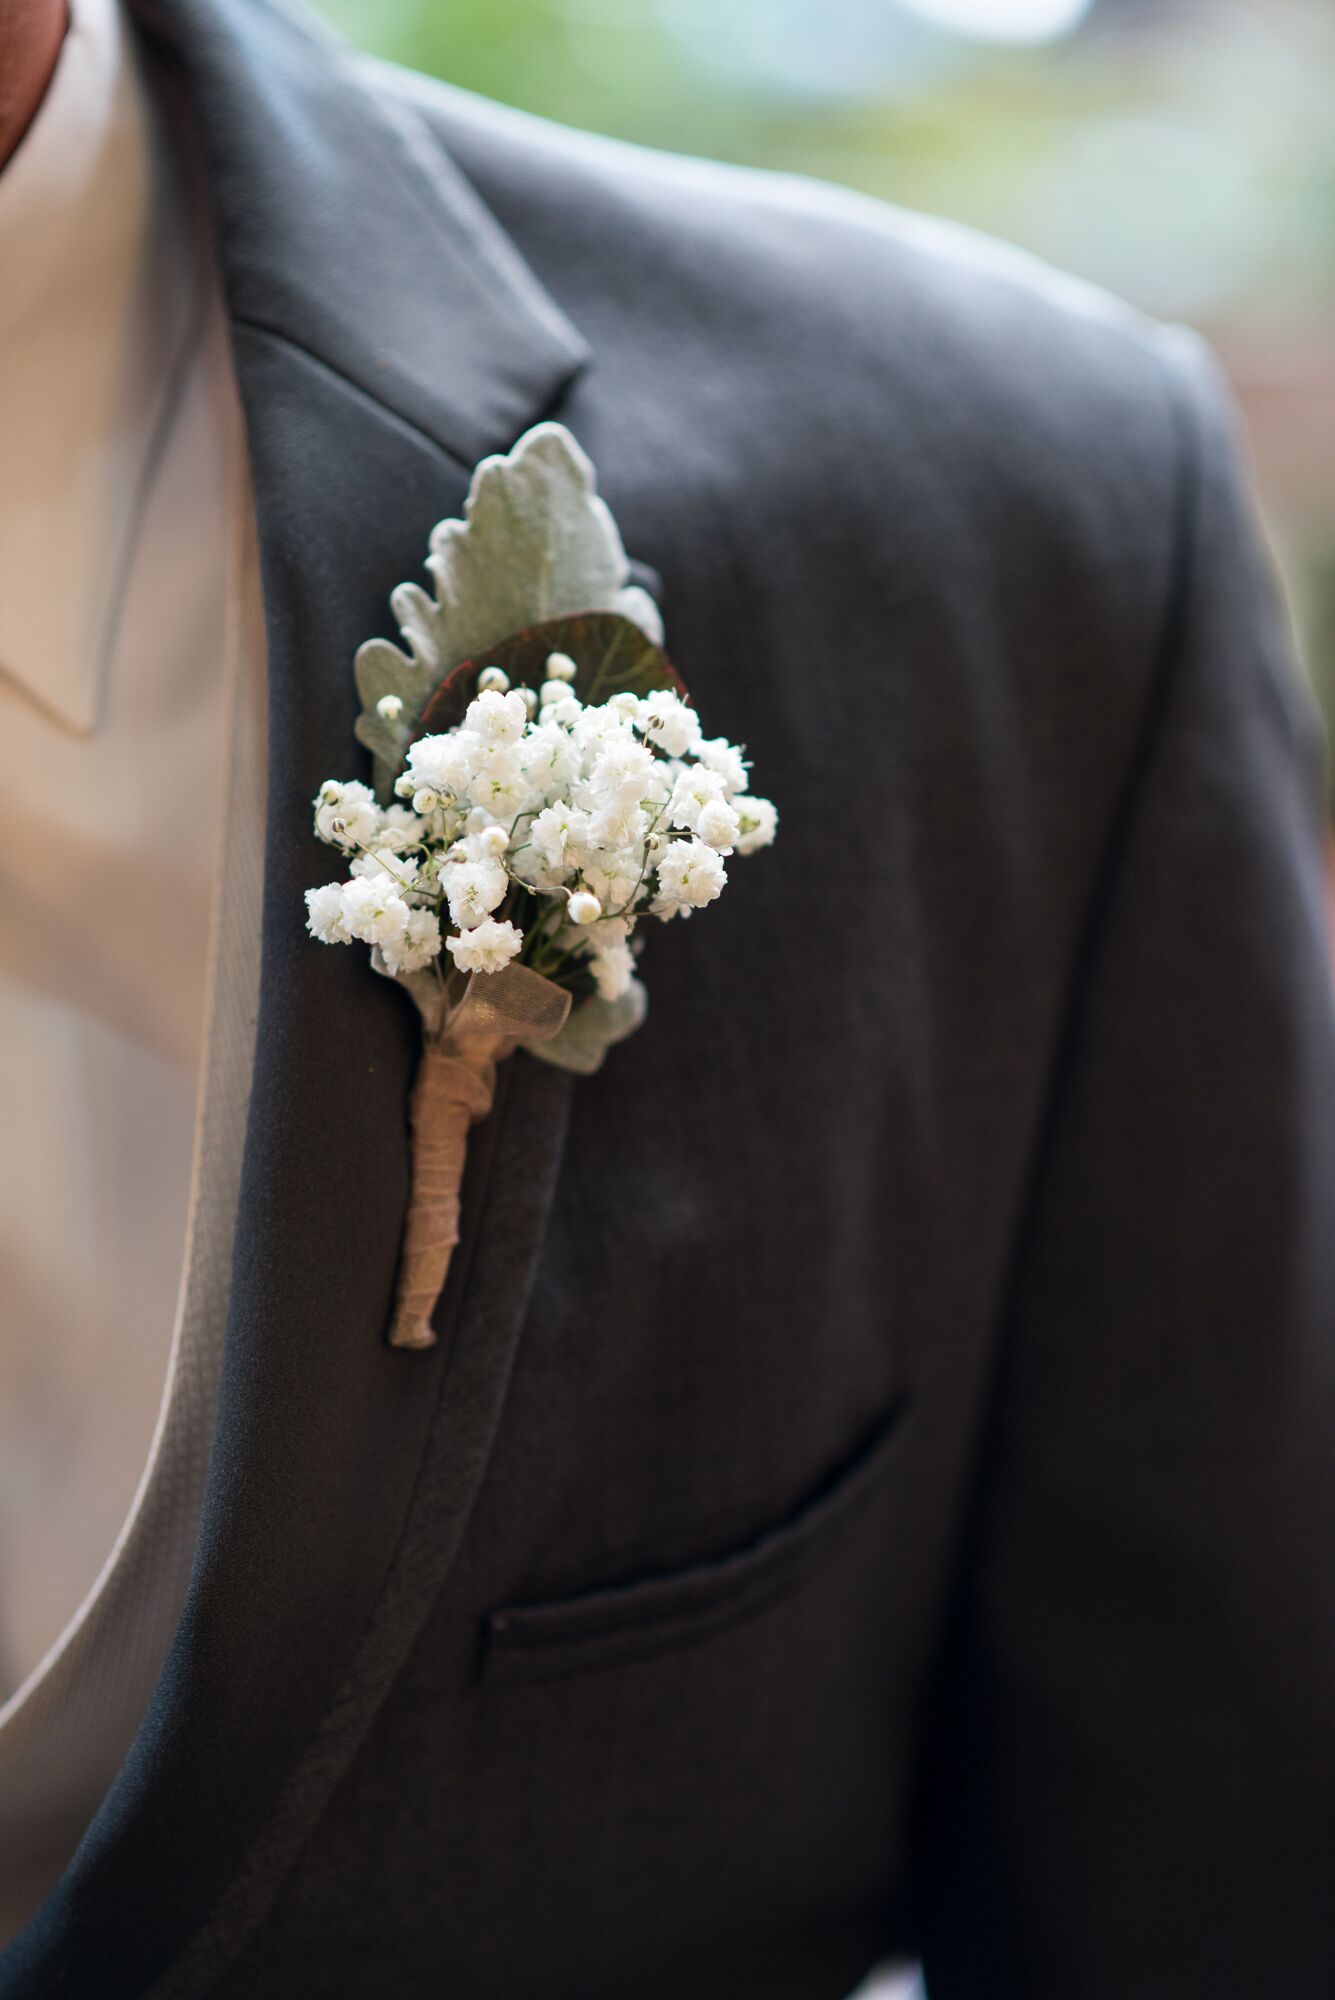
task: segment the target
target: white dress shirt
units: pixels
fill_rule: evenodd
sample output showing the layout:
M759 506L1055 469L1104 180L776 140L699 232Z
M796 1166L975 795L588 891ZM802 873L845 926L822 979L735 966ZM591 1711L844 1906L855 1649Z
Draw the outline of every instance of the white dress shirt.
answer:
M211 1426L253 1024L262 776L259 597L243 436L216 278L174 149L114 0L78 0L48 95L0 183L0 1942L63 1867L125 1751L180 1612ZM226 1059L205 1061L210 991ZM215 894L225 837L230 903Z

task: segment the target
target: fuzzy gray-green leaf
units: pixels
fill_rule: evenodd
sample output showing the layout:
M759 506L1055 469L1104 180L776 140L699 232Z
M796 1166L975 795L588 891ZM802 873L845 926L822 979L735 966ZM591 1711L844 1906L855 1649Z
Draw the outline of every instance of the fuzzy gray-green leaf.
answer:
M641 981L633 978L627 990L616 1000L605 1000L594 994L573 1009L561 1031L549 1041L525 1044L531 1054L550 1065L581 1075L594 1074L601 1066L609 1048L638 1030L647 1016L648 994Z
M593 465L564 425L543 422L522 436L509 454L487 457L475 468L462 519L446 520L433 529L427 566L435 584L434 598L412 582L399 585L390 598L409 652L383 639L370 640L358 651L356 673L363 706L356 733L375 758L377 790L383 799L428 698L452 670L523 627L578 612L609 611L630 619L654 645L662 642L661 620L653 600L629 579L629 564L612 515L596 493ZM405 707L390 731L375 706L387 693L399 696Z

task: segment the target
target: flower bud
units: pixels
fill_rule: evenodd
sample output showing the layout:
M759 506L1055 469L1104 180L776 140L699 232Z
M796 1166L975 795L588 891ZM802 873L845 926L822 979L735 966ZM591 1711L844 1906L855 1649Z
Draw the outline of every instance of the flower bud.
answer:
M398 797L404 799L413 797L417 789L416 782L411 772L405 771L398 778L395 783L394 790Z
M482 855L492 858L498 858L507 851L509 844L509 834L503 826L493 823L483 829L478 838L478 846Z
M535 690L525 685L518 690L524 702L528 714L531 718L537 711L539 704L538 696Z
M547 680L542 686L540 692L540 704L545 708L557 701L565 698L568 692L567 686L561 680Z
M602 913L601 905L597 897L587 890L580 890L571 895L568 905L568 915L571 921L578 925L588 925L598 920Z
M495 691L504 692L510 688L510 679L503 669L493 664L483 668L478 678L477 687L479 692Z
M555 651L547 656L545 667L546 674L549 680L569 683L575 679L577 671L576 663L569 655Z
M402 714L404 706L401 696L389 692L376 702L376 713L384 720L391 722L398 720Z
M422 788L414 792L412 800L413 810L420 815L426 815L435 809L438 803L437 793L426 788Z

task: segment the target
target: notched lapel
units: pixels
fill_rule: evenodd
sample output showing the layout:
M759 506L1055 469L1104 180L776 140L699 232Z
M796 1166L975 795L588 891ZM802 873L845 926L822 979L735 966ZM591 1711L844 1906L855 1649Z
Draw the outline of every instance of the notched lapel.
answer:
M409 105L373 94L346 46L267 0L129 0L164 86L181 100L185 124L196 139L233 320L287 337L440 443L465 465L508 445L589 358L587 343L540 285L499 225Z
M308 802L321 779L354 769L352 654L360 639L387 628L389 588L420 568L431 524L461 507L471 460L504 445L551 405L582 359L584 348L427 136L365 96L345 65L262 0L152 0L139 9L150 52L169 71L198 144L214 213L250 446L260 537L270 675L270 755L260 1022L220 1402L191 1594L171 1654L130 1755L62 1883L0 1964L0 1997L116 2000L203 1992L263 1909L365 1727L449 1568L491 1448L561 1155L570 1079L518 1055L506 1066L496 1113L474 1137L464 1192L464 1238L441 1310L450 1337L430 1353L392 1353L384 1344L407 1187L406 1100L418 1038L411 1007L355 953L314 949L303 933L301 891L319 876Z

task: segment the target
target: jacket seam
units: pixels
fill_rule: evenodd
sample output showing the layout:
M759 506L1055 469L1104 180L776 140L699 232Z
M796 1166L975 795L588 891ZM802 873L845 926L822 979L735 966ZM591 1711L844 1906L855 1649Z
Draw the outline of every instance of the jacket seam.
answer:
M1152 656L1153 664L1135 743L1122 778L1079 927L1036 1136L1024 1176L1022 1199L998 1300L997 1327L1004 1327L1010 1315L1064 1106L1085 1009L1094 986L1105 937L1123 880L1125 866L1147 788L1165 735L1168 712L1179 685L1196 573L1203 477L1202 454L1175 373L1159 361L1168 386L1175 434L1175 475L1171 523L1173 559Z
M1164 736L1168 713L1181 678L1197 564L1205 457L1182 378L1161 354L1155 353L1168 393L1174 440L1170 523L1172 560L1153 644L1143 709L1077 930L1054 1047L1030 1149L990 1331L965 1480L932 1653L935 1667L920 1751L917 1785L919 1815L951 1700L949 1663L959 1647L968 1580L980 1530L990 1459L996 1443L995 1420L999 1386L1013 1327L1017 1293L1032 1244L1071 1080L1078 1043L1143 800Z

